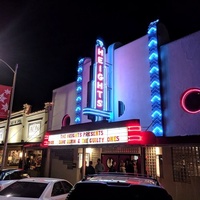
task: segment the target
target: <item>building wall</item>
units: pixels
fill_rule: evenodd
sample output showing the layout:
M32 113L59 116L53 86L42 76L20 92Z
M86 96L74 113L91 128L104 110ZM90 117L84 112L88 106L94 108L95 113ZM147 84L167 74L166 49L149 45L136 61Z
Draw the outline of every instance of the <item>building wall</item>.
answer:
M199 67L200 59L199 55L200 49L200 31L194 33L175 41L165 45L161 46L161 61L162 65L163 91L164 106L165 130L165 136L177 136L196 135L200 135L200 114L198 113L194 114L190 114L186 112L181 108L180 103L180 99L182 95L187 89L192 88L200 88Z
M190 181L188 182L183 179L182 180L182 181L177 182L173 180L173 171L172 154L171 147L169 146L164 146L166 147L161 147L163 148L162 153L163 151L162 157L163 155L163 164L164 170L163 168L164 173L164 177L159 179L160 182L167 190L172 196L174 200L198 200L200 195L199 184L200 186L200 177L198 176L191 176L189 177Z
M84 59L83 68L83 73L82 90L82 109L87 107L87 102L88 102L87 98L88 84L88 83L90 79L90 67L92 63L91 62L91 58L86 58ZM90 121L89 119L88 121L88 116L86 115L82 115L81 118L81 123L91 122ZM71 124L75 124L75 119L73 119ZM75 109L74 110L75 112Z
M174 188L173 176L172 163L171 148L168 146L164 146L166 147L162 147L162 151L163 167L163 177L161 178L159 178L160 183L164 186L171 195L174 196L176 191L176 188Z
M80 173L79 162L78 152L78 148L74 148L73 151L73 157L69 159L69 157L65 154L64 154L61 156L60 152L59 154L55 153L58 151L53 152L51 149L50 153L51 154L50 167L49 176L52 177L64 178L68 180L73 184L74 184L81 179ZM70 166L73 162L74 166ZM61 158L62 156L62 160Z
M76 111L76 98L77 93L76 88L77 84L76 81L69 84L63 86L59 88L54 89L52 93L52 108L49 112L49 130L57 130L61 129L62 125L61 123L64 116L67 114L70 116L70 125L72 125L76 124L75 122L76 114L75 109ZM82 100L81 104L82 108L83 108L87 107L87 95L88 83L90 79L90 73L91 59L89 58L84 58L83 61L84 59L82 66L83 70L82 74L83 78L82 83ZM91 122L90 121L86 115L82 115L81 118L81 123Z
M75 102L76 96L76 82L71 82L73 83L68 84L54 90L53 89L52 100L52 107L50 111L49 112L49 130L57 130L61 129L62 125L62 121L63 117L67 114L71 117L71 123L69 124L74 124L75 114L76 100Z
M42 142L44 138L45 132L46 134L48 119L48 113L45 109L43 110L26 115L25 119L23 135L23 138L22 138L24 142L32 143L33 142ZM32 131L31 129L31 125L33 125L32 128L34 128ZM35 126L38 124L40 126ZM29 134L32 133L32 135ZM38 128L40 129L37 129Z
M20 112L12 113L10 121L10 124L8 136L7 143L14 143L21 142L22 138L24 123L24 115L23 111L18 111ZM5 140L7 125L7 120L4 120L0 122L0 141L2 144Z
M67 164L63 164L63 160L59 160L58 158L54 157L52 157L51 164L51 173L50 177L60 178L64 178L71 182L72 184L77 183L75 182L79 179L76 179L76 170L77 170L76 168L72 170L71 169L67 169Z
M148 55L149 57L148 46L148 38L149 37L145 36L141 38L119 48L115 50L114 61L114 90L115 110L118 110L118 101L122 101L125 106L125 111L123 115L119 117L117 112L115 112L115 120L118 121L132 119L139 119L143 130L145 130L150 126L151 122L151 100L150 102L151 96L150 85L149 64ZM152 129L150 127L149 131Z

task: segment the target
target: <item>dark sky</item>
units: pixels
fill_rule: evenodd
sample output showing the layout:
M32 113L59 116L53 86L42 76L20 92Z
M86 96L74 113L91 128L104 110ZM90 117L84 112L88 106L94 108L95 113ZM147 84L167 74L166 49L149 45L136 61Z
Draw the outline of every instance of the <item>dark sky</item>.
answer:
M18 67L13 106L13 111L18 111L23 109L23 104L27 103L32 105L32 111L37 111L44 108L44 103L52 101L52 91L57 88L76 80L76 73L78 60L83 57L89 57L94 58L94 49L97 38L102 38L106 48L114 42L120 42L124 44L131 42L147 34L148 26L150 22L158 19L167 27L171 41L178 39L196 31L200 30L200 7L197 0L183 1L172 0L152 2L154 1L133 1L129 0L109 2L111 1L83 1L35 0L0 0L0 58L9 64L14 69L17 63ZM0 61L0 84L4 84L12 85L13 73Z

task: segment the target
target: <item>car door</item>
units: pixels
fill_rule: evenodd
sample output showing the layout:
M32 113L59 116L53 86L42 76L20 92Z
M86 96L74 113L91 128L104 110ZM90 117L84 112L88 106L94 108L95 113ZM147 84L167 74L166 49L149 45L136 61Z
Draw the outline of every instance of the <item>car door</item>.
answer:
M59 181L55 183L54 184L52 191L51 198L53 200L62 200L66 198L72 186L68 183L63 181Z

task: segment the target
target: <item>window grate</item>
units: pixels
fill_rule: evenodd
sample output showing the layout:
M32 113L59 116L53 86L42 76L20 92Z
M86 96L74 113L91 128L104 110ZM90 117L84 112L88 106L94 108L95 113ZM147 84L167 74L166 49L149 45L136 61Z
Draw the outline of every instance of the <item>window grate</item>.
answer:
M156 148L154 147L147 147L146 150L146 168L148 175L150 175L154 177L156 177Z
M173 178L175 182L184 182L189 183L191 182L190 177L195 176L195 177L199 177L200 175L200 147L196 146L182 146L178 147L172 147L172 158L173 174Z

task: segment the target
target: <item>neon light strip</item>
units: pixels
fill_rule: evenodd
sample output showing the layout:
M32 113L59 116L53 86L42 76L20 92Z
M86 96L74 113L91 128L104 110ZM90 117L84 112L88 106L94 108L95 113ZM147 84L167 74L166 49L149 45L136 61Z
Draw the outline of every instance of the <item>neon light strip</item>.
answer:
M105 64L105 56L106 58L105 54L105 50L104 52L104 65L103 63L104 67L104 77L103 84L104 82L104 87L103 100L104 98L103 110L109 110L108 107L108 85L107 87L108 82L107 77L108 73L107 68Z
M142 141L142 136L140 135L131 135L133 136L128 136L128 142L138 141Z
M148 28L149 44L148 43L149 48L149 52L150 72L150 82L151 92L152 112L152 122L153 120L152 126L153 130L152 128L153 133L157 136L163 136L162 116L161 102L160 85L159 66L159 58L157 32L157 27L158 19L150 24Z
M137 125L139 126L129 126L128 129L129 132L132 131L130 132L134 131L132 132L137 131L141 131L141 126Z
M110 118L110 113L106 111L97 110L97 109L88 108L84 108L83 110L83 114L89 114L101 116L101 117Z
M81 119L82 103L82 79L83 79L82 75L83 71L83 66L84 60L83 58L79 60L79 63L77 71L78 75L77 76L77 80L76 85L77 85L76 89L77 93L76 100L76 107L75 112L76 114L75 119L75 123L77 124L81 123Z

